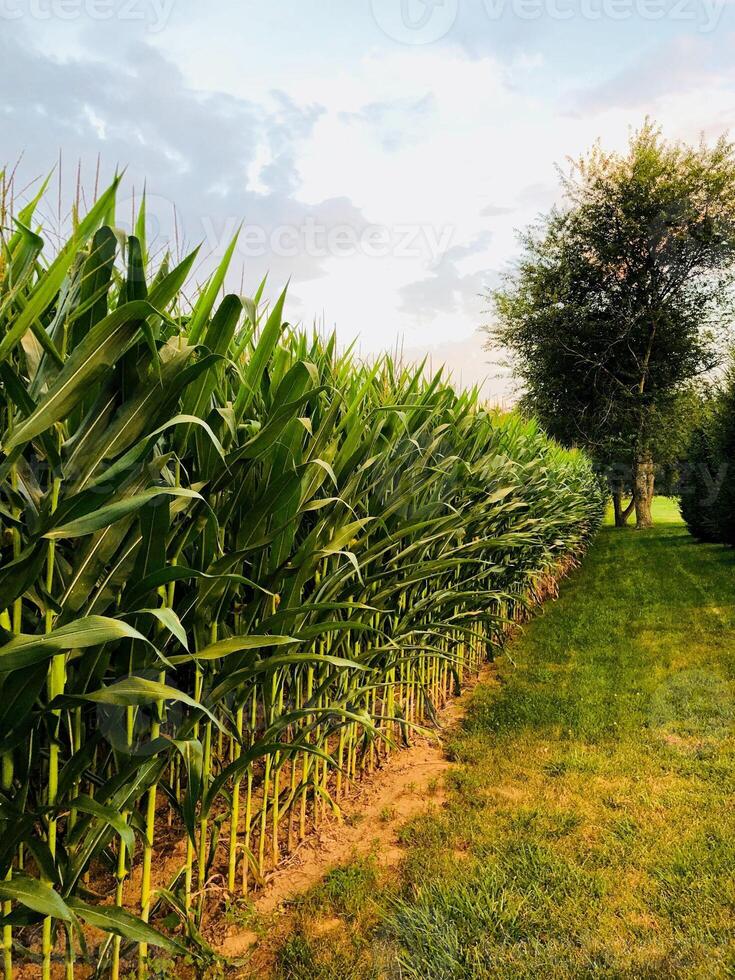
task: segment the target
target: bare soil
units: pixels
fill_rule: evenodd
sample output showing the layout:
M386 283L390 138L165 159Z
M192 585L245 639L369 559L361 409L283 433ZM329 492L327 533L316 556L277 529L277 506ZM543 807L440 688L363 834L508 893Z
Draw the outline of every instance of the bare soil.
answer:
M445 799L443 776L451 765L445 753L445 738L462 719L469 693L479 683L493 683L494 667L488 664L466 687L462 695L450 701L439 714L440 728L432 738L418 738L411 747L394 753L379 769L356 785L354 794L342 802L342 820L332 817L310 836L276 869L267 877L265 886L253 900L256 919L269 921L266 934L222 922L214 924L213 932L220 937L214 944L218 952L229 960L241 963L244 971L231 974L238 977L268 976L274 949L289 930L289 903L320 882L329 871L355 857L374 853L380 868L396 866L406 853L397 836L398 829L408 820L433 807L440 807Z

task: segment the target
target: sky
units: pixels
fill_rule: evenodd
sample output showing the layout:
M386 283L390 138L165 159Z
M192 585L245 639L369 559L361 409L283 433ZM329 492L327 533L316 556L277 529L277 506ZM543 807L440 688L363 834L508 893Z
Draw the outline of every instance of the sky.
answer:
M460 384L481 383L488 399L507 404L514 386L498 352L487 351L481 327L492 320L487 295L518 257L517 233L560 199L558 171L600 139L608 149L623 149L630 132L651 116L671 139L715 139L735 123L735 0L208 0L0 0L0 61L4 95L0 108L0 165L20 162L16 184L20 189L56 167L64 200L72 198L79 163L84 194L93 196L98 158L103 182L119 167L127 168L117 223L129 227L144 185L155 246L179 251L202 242L200 277L205 277L242 224L228 287L251 295L266 272L271 297L288 282L288 322L331 329L365 354L399 348L411 359L428 354L434 367L444 362ZM50 223L56 218L55 191L47 205Z

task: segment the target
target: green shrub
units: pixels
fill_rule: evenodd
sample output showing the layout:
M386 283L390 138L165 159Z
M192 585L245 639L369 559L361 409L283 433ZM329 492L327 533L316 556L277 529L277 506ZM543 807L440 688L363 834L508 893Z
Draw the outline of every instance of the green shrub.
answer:
M680 510L690 532L700 540L735 545L735 378L731 377L725 386L712 394L693 433L686 457L680 493Z

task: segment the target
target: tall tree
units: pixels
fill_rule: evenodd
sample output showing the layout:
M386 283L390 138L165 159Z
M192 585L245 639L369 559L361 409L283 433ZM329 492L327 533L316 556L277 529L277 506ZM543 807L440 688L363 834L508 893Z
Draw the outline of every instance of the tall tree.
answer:
M647 122L630 140L626 154L604 152L599 144L562 174L564 202L521 235L522 257L492 297L496 319L488 329L492 342L510 350L524 391L523 400L551 433L564 442L585 446L603 468L612 466L611 489L620 523L626 519L621 493L630 486L639 527L650 527L657 443L683 389L691 379L711 372L722 360L726 349L733 293L735 248L735 147L723 137L711 146L703 141L694 146L666 141L657 127Z

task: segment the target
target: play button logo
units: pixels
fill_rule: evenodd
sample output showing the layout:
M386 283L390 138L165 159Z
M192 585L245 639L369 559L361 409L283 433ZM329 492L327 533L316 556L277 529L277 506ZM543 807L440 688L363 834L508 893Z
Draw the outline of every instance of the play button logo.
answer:
M423 45L436 42L446 35L452 28L457 18L459 0L370 0L374 19L381 30L390 38L400 43L411 45Z

